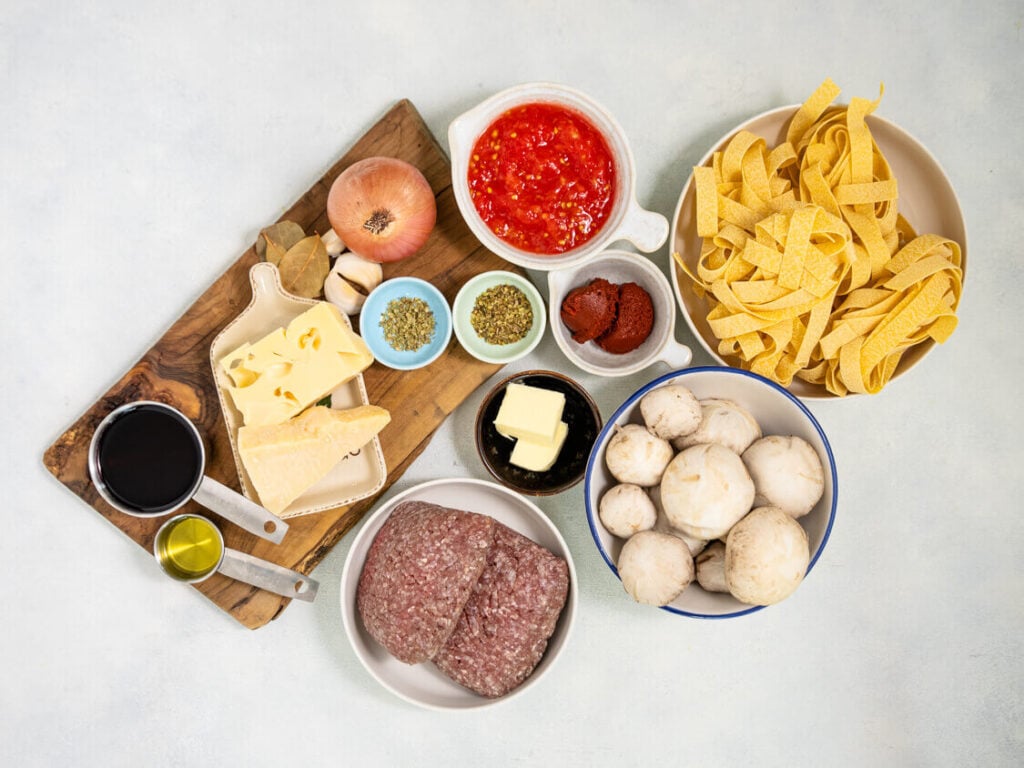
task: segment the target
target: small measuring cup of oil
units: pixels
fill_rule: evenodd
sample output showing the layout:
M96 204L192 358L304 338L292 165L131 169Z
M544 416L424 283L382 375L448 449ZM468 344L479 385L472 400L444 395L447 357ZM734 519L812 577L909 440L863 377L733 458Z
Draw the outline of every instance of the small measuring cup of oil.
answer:
M187 583L199 583L216 572L282 596L312 602L317 594L318 582L298 572L225 546L224 538L217 526L209 519L196 514L181 514L169 519L158 529L154 542L154 554L163 571L175 580Z

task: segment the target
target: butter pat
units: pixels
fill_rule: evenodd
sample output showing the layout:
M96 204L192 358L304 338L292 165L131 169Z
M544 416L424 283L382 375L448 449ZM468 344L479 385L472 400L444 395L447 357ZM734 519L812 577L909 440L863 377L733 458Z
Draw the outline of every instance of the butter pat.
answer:
M568 426L566 422L560 421L557 426L555 438L552 442L537 442L527 438L518 438L510 457L510 462L514 465L527 470L541 472L549 470L555 463L567 437L568 431Z
M237 444L242 463L263 507L276 514L282 512L288 505L330 472L348 454L363 447L389 423L391 417L387 410L376 406L365 405L345 410L338 410L316 405L283 424L255 426L247 425L239 429Z
M254 343L246 343L223 358L219 364L231 382L227 390L245 425L257 426L281 423L291 418L367 368L373 361L372 355L362 338L357 335L337 308L326 302L320 302L289 322L287 327L277 329Z
M565 397L562 393L513 382L507 385L502 403L494 422L497 431L507 437L519 440L524 439L543 445L551 445L555 441L565 404Z

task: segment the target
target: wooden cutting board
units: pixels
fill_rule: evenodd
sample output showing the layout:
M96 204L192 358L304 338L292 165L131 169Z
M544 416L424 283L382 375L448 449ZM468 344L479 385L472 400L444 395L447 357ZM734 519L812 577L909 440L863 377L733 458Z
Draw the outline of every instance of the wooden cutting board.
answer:
M208 451L207 474L238 491L238 477L209 362L209 347L214 338L252 300L248 271L259 260L251 246L123 377L45 451L44 465L62 483L134 541L151 553L154 534L165 517L144 520L119 513L101 499L90 480L87 468L88 447L96 426L111 410L125 402L142 399L162 401L176 406L196 423L206 440ZM226 522L221 522L227 545L308 574L426 447L438 425L474 390L501 367L469 357L454 338L437 362L417 371L395 371L374 363L363 375L370 401L392 412L392 422L379 436L389 475L383 489L371 498L323 512L288 519L290 529L281 544L273 545ZM447 157L411 102L401 100L281 217L299 223L308 232L324 233L329 226L324 209L330 185L340 172L355 161L372 156L393 156L410 162L421 170L435 191L438 213L436 226L425 246L410 259L384 266L384 279L411 274L435 284L451 304L464 281L481 272L494 269L518 270L483 248L466 226L455 203ZM216 574L194 588L248 628L257 628L277 617L290 600ZM183 509L213 516L191 501ZM257 229L272 222L254 222Z

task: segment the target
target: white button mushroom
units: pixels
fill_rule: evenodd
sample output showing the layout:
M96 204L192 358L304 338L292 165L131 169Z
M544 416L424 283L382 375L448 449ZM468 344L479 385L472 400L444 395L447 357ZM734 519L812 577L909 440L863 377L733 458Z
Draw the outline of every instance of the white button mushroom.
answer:
M661 483L661 499L667 518L672 526L695 538L712 539L724 536L752 507L754 496L754 485L740 457L725 447L715 444L704 444L690 447L679 453L666 468Z
M722 541L716 540L708 545L695 559L696 579L701 587L707 591L714 592L728 593L729 589L725 577L725 557L726 547Z
M798 518L810 512L824 494L824 471L821 460L813 447L803 439L796 436L785 436L771 435L756 441L743 453L742 458L753 481L756 493L754 501L755 506L773 505L780 508L793 517Z
M650 433L644 426L637 424L628 424L618 428L609 442L606 450L605 459L608 470L617 481L647 487L658 484L665 469L673 457L673 451L669 442Z
M714 398L709 398L700 401L702 416L700 424L695 431L672 440L673 447L678 451L694 445L705 443L716 443L722 445L739 454L746 450L752 442L762 436L761 428L755 418L743 407L731 400Z
M725 562L725 577L729 592L738 600L749 605L770 605L779 602L792 594L802 581L810 562L810 554L807 534L798 522L778 507L757 507L732 528L726 541Z
M692 537L672 526L665 514L661 499L660 485L649 489L649 496L656 511L656 520L653 530L669 534L677 537L685 542L692 556L696 557L708 543L706 539Z
M693 559L684 542L674 536L653 531L642 531L629 538L622 547L617 564L617 569L625 590L638 602L649 605L662 606L671 602L692 582L694 574Z
M598 510L600 521L609 532L621 538L628 538L640 531L652 529L657 519L657 513L653 502L644 489L634 484L623 483L614 486L601 497Z
M640 401L641 414L648 429L655 435L666 440L670 440L692 433L701 424L702 414L700 403L688 388L682 385L675 384L658 387L645 394Z

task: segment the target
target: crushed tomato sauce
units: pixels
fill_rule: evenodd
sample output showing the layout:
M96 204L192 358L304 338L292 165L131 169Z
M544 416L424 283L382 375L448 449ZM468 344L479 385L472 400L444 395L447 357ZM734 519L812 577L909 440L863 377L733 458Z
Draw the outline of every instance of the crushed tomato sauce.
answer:
M515 107L494 120L473 146L467 178L474 206L486 225L498 237L513 246L540 255L557 255L581 246L595 236L607 221L615 202L616 170L612 152L600 131L581 114L556 104L538 102Z

